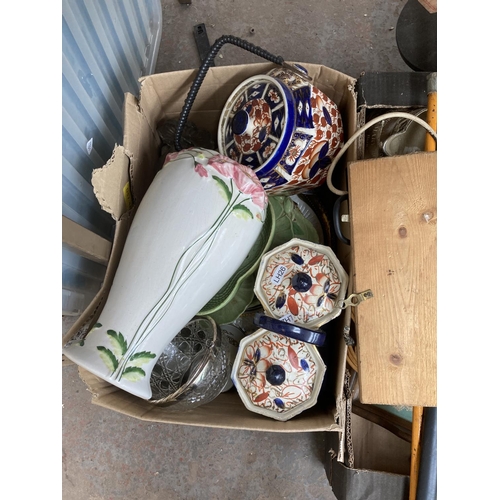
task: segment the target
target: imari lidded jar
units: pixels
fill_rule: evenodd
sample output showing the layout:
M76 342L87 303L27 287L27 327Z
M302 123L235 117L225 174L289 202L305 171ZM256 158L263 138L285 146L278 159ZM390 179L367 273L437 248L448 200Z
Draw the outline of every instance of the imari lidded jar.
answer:
M265 219L268 200L261 184L252 170L211 150L193 148L168 155L162 168L155 177L138 208L126 240L120 262L105 305L96 324L84 339L74 339L65 346L63 352L69 359L103 379L143 399L151 399L150 375L158 357L175 336L218 291L241 265L258 237Z
M348 280L348 276L330 247L295 238L267 253L262 258L255 282L254 292L267 314L277 319L298 325L314 328L325 324L340 315L342 309L341 304L346 295Z
M287 421L316 404L325 373L326 367L317 349L314 345L263 329L259 329L241 341L231 374L233 382L242 401L248 410L281 421Z
M317 187L325 182L329 165L344 143L344 130L341 116L337 105L321 91L310 83L305 69L297 64L290 68L275 68L265 75L260 75L247 79L236 88L227 101L221 115L218 130L218 148L221 153L253 169L269 194L295 194Z

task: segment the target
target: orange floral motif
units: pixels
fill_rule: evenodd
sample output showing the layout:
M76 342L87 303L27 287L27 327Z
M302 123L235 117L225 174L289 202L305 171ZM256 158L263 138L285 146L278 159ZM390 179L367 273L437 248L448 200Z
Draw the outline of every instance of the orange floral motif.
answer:
M233 111L237 111L240 106L243 102L244 96L241 96L237 101L233 107Z
M302 148L298 145L295 146L289 149L286 161L287 164L293 165L294 162L299 158L301 151Z
M259 407L271 409L278 412L286 411L307 400L311 395L316 377L317 367L306 345L302 342L271 332L267 332L246 347L243 360L238 371L238 379L254 404ZM266 375L267 370L277 368L282 374L282 380L277 385L275 380L269 381Z
M306 323L320 317L324 316L334 310L338 293L341 285L340 279L328 258L315 250L300 246L295 246L288 251L275 255L269 262L261 286L267 298L268 304L274 314L280 317L292 314L296 320L302 323ZM283 266L286 270L282 276L282 281L277 285L272 279L278 266ZM296 274L307 275L305 279L308 285L302 286L297 281Z
M263 153L264 158L268 158L272 153L274 150L276 146L276 144L274 143L270 143L265 149Z

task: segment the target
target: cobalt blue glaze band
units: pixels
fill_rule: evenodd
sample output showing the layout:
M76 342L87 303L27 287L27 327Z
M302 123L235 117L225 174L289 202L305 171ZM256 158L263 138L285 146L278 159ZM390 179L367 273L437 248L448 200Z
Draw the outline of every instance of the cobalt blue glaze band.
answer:
M278 146L268 160L264 164L259 167L254 169L255 172L260 178L271 172L275 167L286 151L290 143L295 126L296 118L295 102L291 90L282 82L276 78L272 78L276 84L282 89L287 111L287 118L284 130Z
M326 338L326 333L320 330L313 330L273 318L260 313L257 313L254 317L254 324L267 330L304 342L316 345L320 347L324 345Z
M295 126L296 115L294 98L290 89L281 80L265 75L256 78L252 78L240 84L227 101L219 123L218 140L221 153L253 169L260 178L273 172L281 158L285 153L291 142Z

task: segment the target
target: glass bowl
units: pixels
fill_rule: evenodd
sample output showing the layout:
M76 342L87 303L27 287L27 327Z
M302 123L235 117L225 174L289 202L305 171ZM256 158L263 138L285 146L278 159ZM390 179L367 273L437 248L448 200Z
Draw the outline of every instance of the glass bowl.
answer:
M226 384L230 375L229 370L229 345L227 337L211 317L194 317L176 336L159 357L152 372L150 381L152 392L152 397L148 402L160 406L165 406L177 411L185 411L210 402L218 396Z

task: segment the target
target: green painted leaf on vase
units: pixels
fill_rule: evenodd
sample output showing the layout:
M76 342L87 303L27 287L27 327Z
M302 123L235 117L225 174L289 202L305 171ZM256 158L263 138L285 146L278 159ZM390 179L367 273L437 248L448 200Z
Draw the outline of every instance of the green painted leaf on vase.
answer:
M216 176L213 176L213 178L217 183L221 192L221 193L228 203L231 199L231 193L226 183L220 178Z
M88 335L92 334L94 331L102 327L102 324L98 323L96 323L90 330L88 333Z
M144 351L142 352L136 353L130 357L129 361L126 366L134 367L138 367L143 365L151 360L156 358L155 354L148 351Z
M103 346L97 346L98 352L99 350L99 355L108 369L112 372L114 372L118 366L118 362L115 356L110 350Z
M239 217L243 219L248 220L253 219L253 215L251 211L245 206L241 204L237 204L233 209L233 212Z
M122 356L126 353L127 349L127 342L124 337L122 333L118 333L113 330L107 330L107 333L110 338L110 342L112 346L113 351L116 356Z
M145 372L141 368L135 367L128 367L123 371L122 378L123 378L130 381L136 381L140 380L146 376Z

